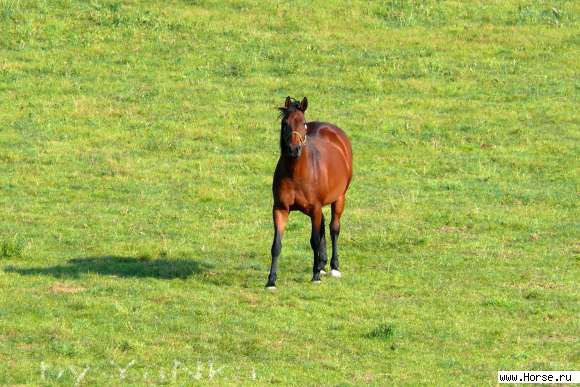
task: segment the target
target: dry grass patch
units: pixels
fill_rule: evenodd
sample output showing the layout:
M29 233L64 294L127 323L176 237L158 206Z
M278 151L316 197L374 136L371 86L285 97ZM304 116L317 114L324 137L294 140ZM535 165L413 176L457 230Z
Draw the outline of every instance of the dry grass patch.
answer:
M54 293L55 294L74 294L82 292L86 290L86 288L80 286L76 286L64 283L56 282L49 288L50 292Z

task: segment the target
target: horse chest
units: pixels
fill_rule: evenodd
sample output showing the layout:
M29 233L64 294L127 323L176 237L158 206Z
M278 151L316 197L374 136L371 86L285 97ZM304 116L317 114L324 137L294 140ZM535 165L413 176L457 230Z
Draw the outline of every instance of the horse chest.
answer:
M291 207L293 210L297 210L301 211L305 213L310 213L313 208L318 207L322 204L320 200L319 193L312 187L308 185L302 185L298 184L294 186L293 194L293 198Z
M311 208L312 204L313 201L310 199L308 194L302 191L296 191L295 193L293 206L298 210L307 211Z
M302 184L298 181L286 180L282 180L276 192L276 201L284 207L293 210L298 210L304 212L309 212L312 208L318 202L316 193L306 184Z

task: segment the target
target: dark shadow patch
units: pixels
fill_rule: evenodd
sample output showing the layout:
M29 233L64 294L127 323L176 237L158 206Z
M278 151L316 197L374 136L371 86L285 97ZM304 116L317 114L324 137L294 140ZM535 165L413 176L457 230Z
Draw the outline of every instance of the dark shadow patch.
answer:
M213 266L195 259L182 259L158 258L154 259L116 256L100 256L98 257L84 257L71 259L64 264L54 266L46 267L20 268L12 266L5 267L5 272L17 273L23 275L49 275L58 278L78 278L82 275L90 273L128 278L132 277L143 278L174 279L176 278L185 279L195 274L200 274Z

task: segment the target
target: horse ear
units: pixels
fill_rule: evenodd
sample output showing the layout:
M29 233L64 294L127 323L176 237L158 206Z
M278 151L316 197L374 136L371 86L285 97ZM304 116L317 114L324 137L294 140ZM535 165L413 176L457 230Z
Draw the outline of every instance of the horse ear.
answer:
M303 112L305 112L308 106L308 101L306 97L304 97L300 104L300 110Z
M292 102L292 100L290 96L287 96L285 100L284 107L287 109L291 106Z

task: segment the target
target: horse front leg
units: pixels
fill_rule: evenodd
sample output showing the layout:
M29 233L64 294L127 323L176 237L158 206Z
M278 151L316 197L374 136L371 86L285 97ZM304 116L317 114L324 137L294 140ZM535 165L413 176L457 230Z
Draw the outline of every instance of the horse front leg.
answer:
M312 282L316 283L320 283L320 272L323 266L321 265L323 264L320 252L321 242L321 235L322 215L322 211L321 207L317 207L311 214L311 218L312 226L310 243L313 251L313 273Z
M282 244L282 238L284 231L288 218L289 211L284 209L273 208L274 236L272 245L271 250L272 261L267 283L266 288L271 290L275 289L275 285L277 277L278 258L281 252Z

